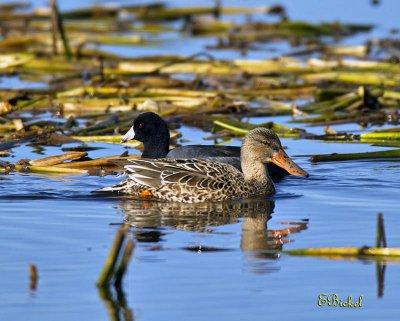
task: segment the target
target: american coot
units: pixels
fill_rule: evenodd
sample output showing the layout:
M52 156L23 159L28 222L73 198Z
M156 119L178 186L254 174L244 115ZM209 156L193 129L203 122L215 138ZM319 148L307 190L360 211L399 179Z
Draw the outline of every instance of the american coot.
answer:
M124 181L114 186L101 189L100 191L118 191L123 193L169 201L191 203L209 201L220 201L241 198L248 198L256 196L273 194L275 189L264 164L270 162L284 168L291 174L298 176L309 176L306 172L293 162L283 150L279 139L275 133L265 128L255 128L246 135L243 141L241 149L241 164L243 173L231 165L204 159L152 159L130 160L131 165L125 166L125 174L129 177Z
M164 120L159 116L152 112L146 112L141 114L134 120L133 125L130 129L124 136L121 142L125 142L134 139L144 143L144 150L141 157L154 159L163 158L179 159L184 158L212 158L212 160L229 164L241 170L240 153L240 147L234 146L198 145L180 146L169 151L170 141L170 136L168 127ZM273 180L288 174L287 171L273 164L267 164L268 172Z

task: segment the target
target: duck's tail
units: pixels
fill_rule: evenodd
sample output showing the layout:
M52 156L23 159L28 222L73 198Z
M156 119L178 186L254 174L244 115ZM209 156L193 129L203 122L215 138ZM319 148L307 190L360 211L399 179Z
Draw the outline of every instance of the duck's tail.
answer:
M106 192L118 192L122 191L127 188L126 180L115 185L94 190L93 192L96 193L101 192L99 193Z

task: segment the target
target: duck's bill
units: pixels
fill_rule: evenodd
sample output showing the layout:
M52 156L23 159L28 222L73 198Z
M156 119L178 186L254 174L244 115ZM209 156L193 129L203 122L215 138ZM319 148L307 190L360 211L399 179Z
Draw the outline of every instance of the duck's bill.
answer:
M272 162L278 166L284 169L291 174L297 176L302 176L307 177L310 175L305 171L292 160L286 153L283 149L280 149L272 158Z
M121 140L121 143L123 143L129 140L133 140L135 136L135 132L133 128L133 125L129 130L124 136Z

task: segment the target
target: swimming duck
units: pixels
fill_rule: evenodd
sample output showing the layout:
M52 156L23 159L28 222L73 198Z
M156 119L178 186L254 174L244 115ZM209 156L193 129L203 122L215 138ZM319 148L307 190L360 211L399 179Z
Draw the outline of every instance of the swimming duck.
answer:
M163 158L177 159L186 158L210 158L215 161L226 163L232 165L241 171L240 152L240 147L236 146L195 145L183 146L169 150L170 142L170 134L166 123L160 116L152 112L146 112L139 115L134 121L132 126L122 139L121 142L125 142L132 139L137 140L143 143L144 149L141 158L150 158L154 159ZM270 176L274 179L289 174L285 170L271 163L267 165Z
M210 201L221 201L242 198L247 198L275 193L275 189L264 164L271 162L285 169L291 174L298 176L309 176L306 172L291 160L282 148L279 138L274 132L265 128L255 128L246 135L241 146L241 165L243 173L233 166L229 164L202 159L148 159L130 160L130 165L125 166L125 173L128 177L126 180L114 186L104 188L98 191L114 191L167 201L190 203Z

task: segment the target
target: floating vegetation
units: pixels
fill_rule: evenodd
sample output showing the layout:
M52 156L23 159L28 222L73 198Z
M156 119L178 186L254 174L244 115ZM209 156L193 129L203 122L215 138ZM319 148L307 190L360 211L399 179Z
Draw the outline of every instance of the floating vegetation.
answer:
M56 1L52 1L48 11L29 11L29 7L9 4L0 7L2 22L2 37L0 41L0 75L5 82L11 76L23 81L43 84L36 88L13 86L0 88L0 149L4 158L13 154L13 148L26 144L37 146L59 146L74 142L80 143L81 152L93 150L91 143L120 144L122 134L128 130L135 115L144 111L153 111L164 117L174 127L176 122L214 132L212 138L225 142L234 137L241 137L256 125L246 120L250 117L264 117L281 115L292 116L292 121L300 126L330 126L354 123L365 128L370 125L398 124L400 95L399 65L391 60L371 58L371 52L378 50L391 55L397 44L389 39L347 46L338 43L339 39L370 31L373 27L369 25L330 23L313 24L302 21L292 21L283 7L278 5L264 8L226 7L217 2L215 6L171 8L162 3L135 5L104 6L100 4L60 13ZM166 32L189 37L205 36L215 39L215 44L207 47L208 51L187 56L167 55L128 57L107 51L108 46L149 47L162 43ZM282 137L370 143L398 147L399 135L397 128L359 133L342 133L329 127L325 135L315 135L303 129L284 126L274 120L257 125L271 128ZM87 168L103 168L113 156L94 160L76 150L74 154L66 154L38 160L12 164L2 171L7 173L12 170L71 174L84 173ZM244 56L250 51L266 50L278 41L288 43L291 49L286 55L264 59L216 59L212 53L222 49L231 49ZM230 15L248 15L248 19L240 23L229 19ZM128 147L141 149L141 142L131 141L123 144ZM261 14L273 16L273 22L257 18ZM179 131L170 131L174 144L179 136ZM44 119L43 115L51 115L52 120ZM335 159L349 157L334 155ZM168 21L176 21L172 28ZM377 154L366 157L381 157Z
M29 161L29 164L33 166L50 166L60 164L66 161L78 160L83 158L88 155L87 154L86 152L68 152L66 153L61 155L51 156L39 159Z
M37 281L39 277L38 274L37 266L34 264L29 264L29 276L30 278L29 289L33 291L37 289Z
M246 123L234 122L232 121L228 123L217 120L214 120L214 129L215 131L218 127L226 129L232 132L237 135L242 136L248 133L252 129L258 127L263 127L271 129L282 137L292 137L297 138L301 136L301 134L305 132L304 130L297 128L289 128L285 126L279 125L273 122L271 122L255 125L251 125Z
M286 250L282 252L290 255L301 256L312 256L332 258L357 258L382 259L400 259L400 248L371 248L367 247L353 248L313 248L294 250Z
M382 142L383 141L399 141L400 139L400 128L391 128L393 129L380 130L367 133L363 134L360 135L360 140L363 141L367 141L371 142L376 141Z
M108 287L113 280L116 287L121 287L122 283L122 279L125 273L133 252L134 244L132 240L126 240L127 235L129 227L129 225L123 225L117 232L112 246L109 253L102 271L99 276L97 283L98 287Z
M363 246L358 248L349 248L345 247L341 248L313 248L289 250L282 251L282 253L297 256L313 256L337 259L349 259L353 258L383 260L400 260L400 248L387 248L385 232L383 221L383 216L380 212L377 217L377 226L376 247L372 248L367 246Z
M282 210L278 204L282 199L289 204L286 209L296 211L310 192L309 186L297 193L280 193L271 200L244 200L232 203L206 203L199 207L185 207L159 202L140 201L127 197L100 198L89 193L102 181L114 178L89 177L114 174L132 159L139 158L144 146L138 141L120 142L140 112L152 111L163 117L170 130L170 149L190 141L237 145L248 131L260 126L272 129L279 137L302 141L292 142L298 151L304 145L329 147L333 151L336 143L360 144L358 151L371 151L369 145L390 147L380 151L358 153L311 155L310 162L359 160L392 162L374 166L375 172L390 171L397 167L400 151L400 42L395 34L379 39L373 25L332 22L315 23L293 20L283 6L255 7L231 7L218 0L210 6L181 3L184 7L149 1L144 4L122 1L110 6L98 0L93 5L61 12L55 0L50 0L48 8L33 9L24 2L0 3L0 179L3 189L2 202L12 210L17 205L19 215L4 215L4 220L24 224L13 236L12 223L4 224L5 240L18 241L23 230L28 237L51 226L60 227L63 218L68 220L75 209L83 211L83 222L74 212L75 228L92 221L102 225L116 209L134 228L134 236L140 243L143 267L164 258L168 250L185 249L185 256L200 252L209 257L235 255L241 273L250 268L265 280L266 273L281 268L272 262L283 254L347 260L368 260L376 263L379 287L378 295L382 297L385 263L391 260L399 264L400 248L388 248L381 214L378 219L375 246L316 248L281 250L294 240L293 234L308 229L308 221L279 223L275 229L267 228L271 214ZM97 289L111 320L135 320L121 287L135 248L126 224L118 230L103 267L98 266ZM313 197L314 206L334 205L333 210L344 206L357 207L375 193L369 189L366 196L353 188L340 188L341 172L331 181L319 176L338 169L332 164L320 164L308 183L322 191ZM397 182L390 173L387 179L380 177L376 189L386 185L386 208L392 209L392 198ZM49 251L33 251L48 277L59 277L57 266L46 266L44 258L54 250L54 244ZM55 224L40 226L55 209L42 208L56 203L63 208ZM37 267L33 263L29 268L29 287L32 292L39 288ZM20 245L17 241L8 252L11 264L6 272L15 266ZM61 274L76 275L75 271L88 266L65 263ZM159 283L140 278L134 296L141 297L140 287ZM89 233L73 234L84 243L100 233ZM227 243L217 241L230 235L243 256ZM169 236L175 229L181 231L180 245ZM49 237L68 246L75 244L56 237L53 230ZM355 200L336 204L341 193ZM33 201L38 218L26 215ZM101 215L87 216L97 212L97 202L106 211ZM46 240L40 234L34 245L44 245ZM326 202L321 198L333 191L337 193ZM261 292L255 289L255 303ZM342 216L333 220L340 226ZM353 170L357 164L341 168ZM54 306L64 307L56 299ZM184 291L194 290L184 284ZM371 177L363 177L367 185ZM309 215L318 215L314 208ZM87 245L78 248L81 254ZM91 203L83 208L82 201ZM185 242L189 236L195 242Z
M338 154L316 155L312 155L309 159L313 162L338 161L354 160L363 159L377 159L382 158L380 159L395 158L400 158L400 149L393 149L395 150L390 150L375 152L356 153Z
M123 278L126 273L128 265L132 257L135 245L131 239L127 240L129 225L125 224L120 227L116 234L107 259L97 281L97 285L99 296L104 303L108 311L111 320L120 320L120 316L124 316L122 320L130 321L134 319L132 310L129 307L126 300L122 282Z

